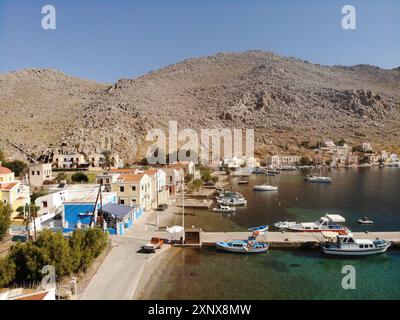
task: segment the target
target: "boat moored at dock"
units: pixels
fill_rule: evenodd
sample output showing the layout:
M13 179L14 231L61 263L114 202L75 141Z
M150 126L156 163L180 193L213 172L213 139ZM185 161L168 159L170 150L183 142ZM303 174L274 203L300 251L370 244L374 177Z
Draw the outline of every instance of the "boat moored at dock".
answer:
M256 191L277 191L279 187L266 184L262 184L264 185L257 185L253 187L253 190Z
M231 240L233 241L223 242L217 242L216 245L217 249L222 250L229 252L236 253L262 253L267 251L269 247L270 246L266 243L260 243L256 241L242 240Z
M346 235L336 235L336 242L324 242L321 246L323 253L332 255L353 256L362 256L383 253L390 247L391 243L392 242L378 239L373 240L365 239L354 239L352 234Z
M344 223L346 219L339 215L331 214L327 214L318 220L314 222L306 223L300 223L291 225L286 228L291 231L304 232L315 232L332 231L343 234L347 233L349 231L346 227L337 223Z
M235 208L227 206L221 205L220 206L212 209L214 212L222 213L226 213L235 212Z
M314 183L332 183L332 178L326 176L322 176L310 175L305 178L306 183L307 182Z
M268 225L264 225L260 226L248 228L248 230L252 232L256 232L260 233L268 231L269 227Z

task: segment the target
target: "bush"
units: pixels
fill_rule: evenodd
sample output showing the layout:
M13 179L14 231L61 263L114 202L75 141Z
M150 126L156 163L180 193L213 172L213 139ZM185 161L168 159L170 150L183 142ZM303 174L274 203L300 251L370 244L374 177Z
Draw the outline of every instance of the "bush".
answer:
M299 164L302 166L308 166L312 164L312 163L311 159L305 156L304 156L300 158Z
M85 173L81 172L77 172L72 175L71 180L76 183L85 183L89 182L89 178L88 177Z
M11 248L8 257L0 261L0 286L4 286L12 284L31 284L38 283L43 277L41 271L44 266L51 265L55 268L57 277L62 278L81 271L86 271L106 247L108 242L107 235L100 229L99 228L84 230L76 230L70 239L65 239L61 233L53 233L48 230L42 232L36 242L19 243Z
M64 172L59 172L56 177L55 180L58 184L59 183L62 181L67 181L68 179L68 177L66 173Z
M48 193L44 191L38 191L40 192L36 192L32 193L30 197L31 203L35 203L36 199L38 199L40 197L47 195Z
M16 267L14 263L7 258L1 259L0 260L0 287L5 287L11 283L14 279L15 277Z
M28 167L26 163L22 161L18 160L13 160L15 161L7 162L3 163L3 166L6 167L15 173L16 176L21 176L22 173L27 170Z
M191 191L193 191L197 190L201 188L203 184L203 181L200 179L196 179L192 181L188 186Z
M10 204L5 205L1 200L0 202L0 240L2 240L7 233L11 223L11 214L13 211L13 210L10 205Z

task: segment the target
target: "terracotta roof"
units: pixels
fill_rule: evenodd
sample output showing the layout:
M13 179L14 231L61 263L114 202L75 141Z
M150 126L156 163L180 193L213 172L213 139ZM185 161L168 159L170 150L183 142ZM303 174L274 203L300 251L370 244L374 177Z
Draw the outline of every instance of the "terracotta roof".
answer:
M17 182L12 182L10 183L4 183L0 184L0 189L3 190L9 190L16 186L19 183Z
M5 167L1 166L0 167L0 174L9 174L13 172L9 169Z
M158 169L146 169L148 170L144 170L144 173L151 176L151 175L155 175L158 171Z
M122 174L119 176L119 180L122 180L124 182L140 182L144 176L145 174L143 173L141 174Z
M137 169L133 168L124 168L122 169L111 169L110 172L117 173L130 173L134 174L135 173Z

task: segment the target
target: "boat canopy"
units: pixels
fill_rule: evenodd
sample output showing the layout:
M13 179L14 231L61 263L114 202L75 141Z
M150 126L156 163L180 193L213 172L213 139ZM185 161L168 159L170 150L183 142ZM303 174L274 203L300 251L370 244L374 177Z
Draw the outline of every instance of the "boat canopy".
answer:
M326 214L325 216L329 221L337 223L344 222L345 222L345 218L339 215L333 214Z

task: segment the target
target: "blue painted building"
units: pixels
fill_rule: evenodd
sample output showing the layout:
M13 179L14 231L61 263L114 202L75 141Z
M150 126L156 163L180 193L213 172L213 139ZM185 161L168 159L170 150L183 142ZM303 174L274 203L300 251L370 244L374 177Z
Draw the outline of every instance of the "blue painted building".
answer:
M104 192L102 195L102 209L105 220L104 226L108 233L123 235L126 229L128 229L143 215L144 211L142 207L121 205L117 204L117 195L113 192L108 193ZM63 232L67 233L72 232L76 229L81 229L88 228L92 219L92 216L96 201L96 197L93 196L89 197L83 197L63 202ZM97 217L100 206L99 201L96 206L95 217Z

